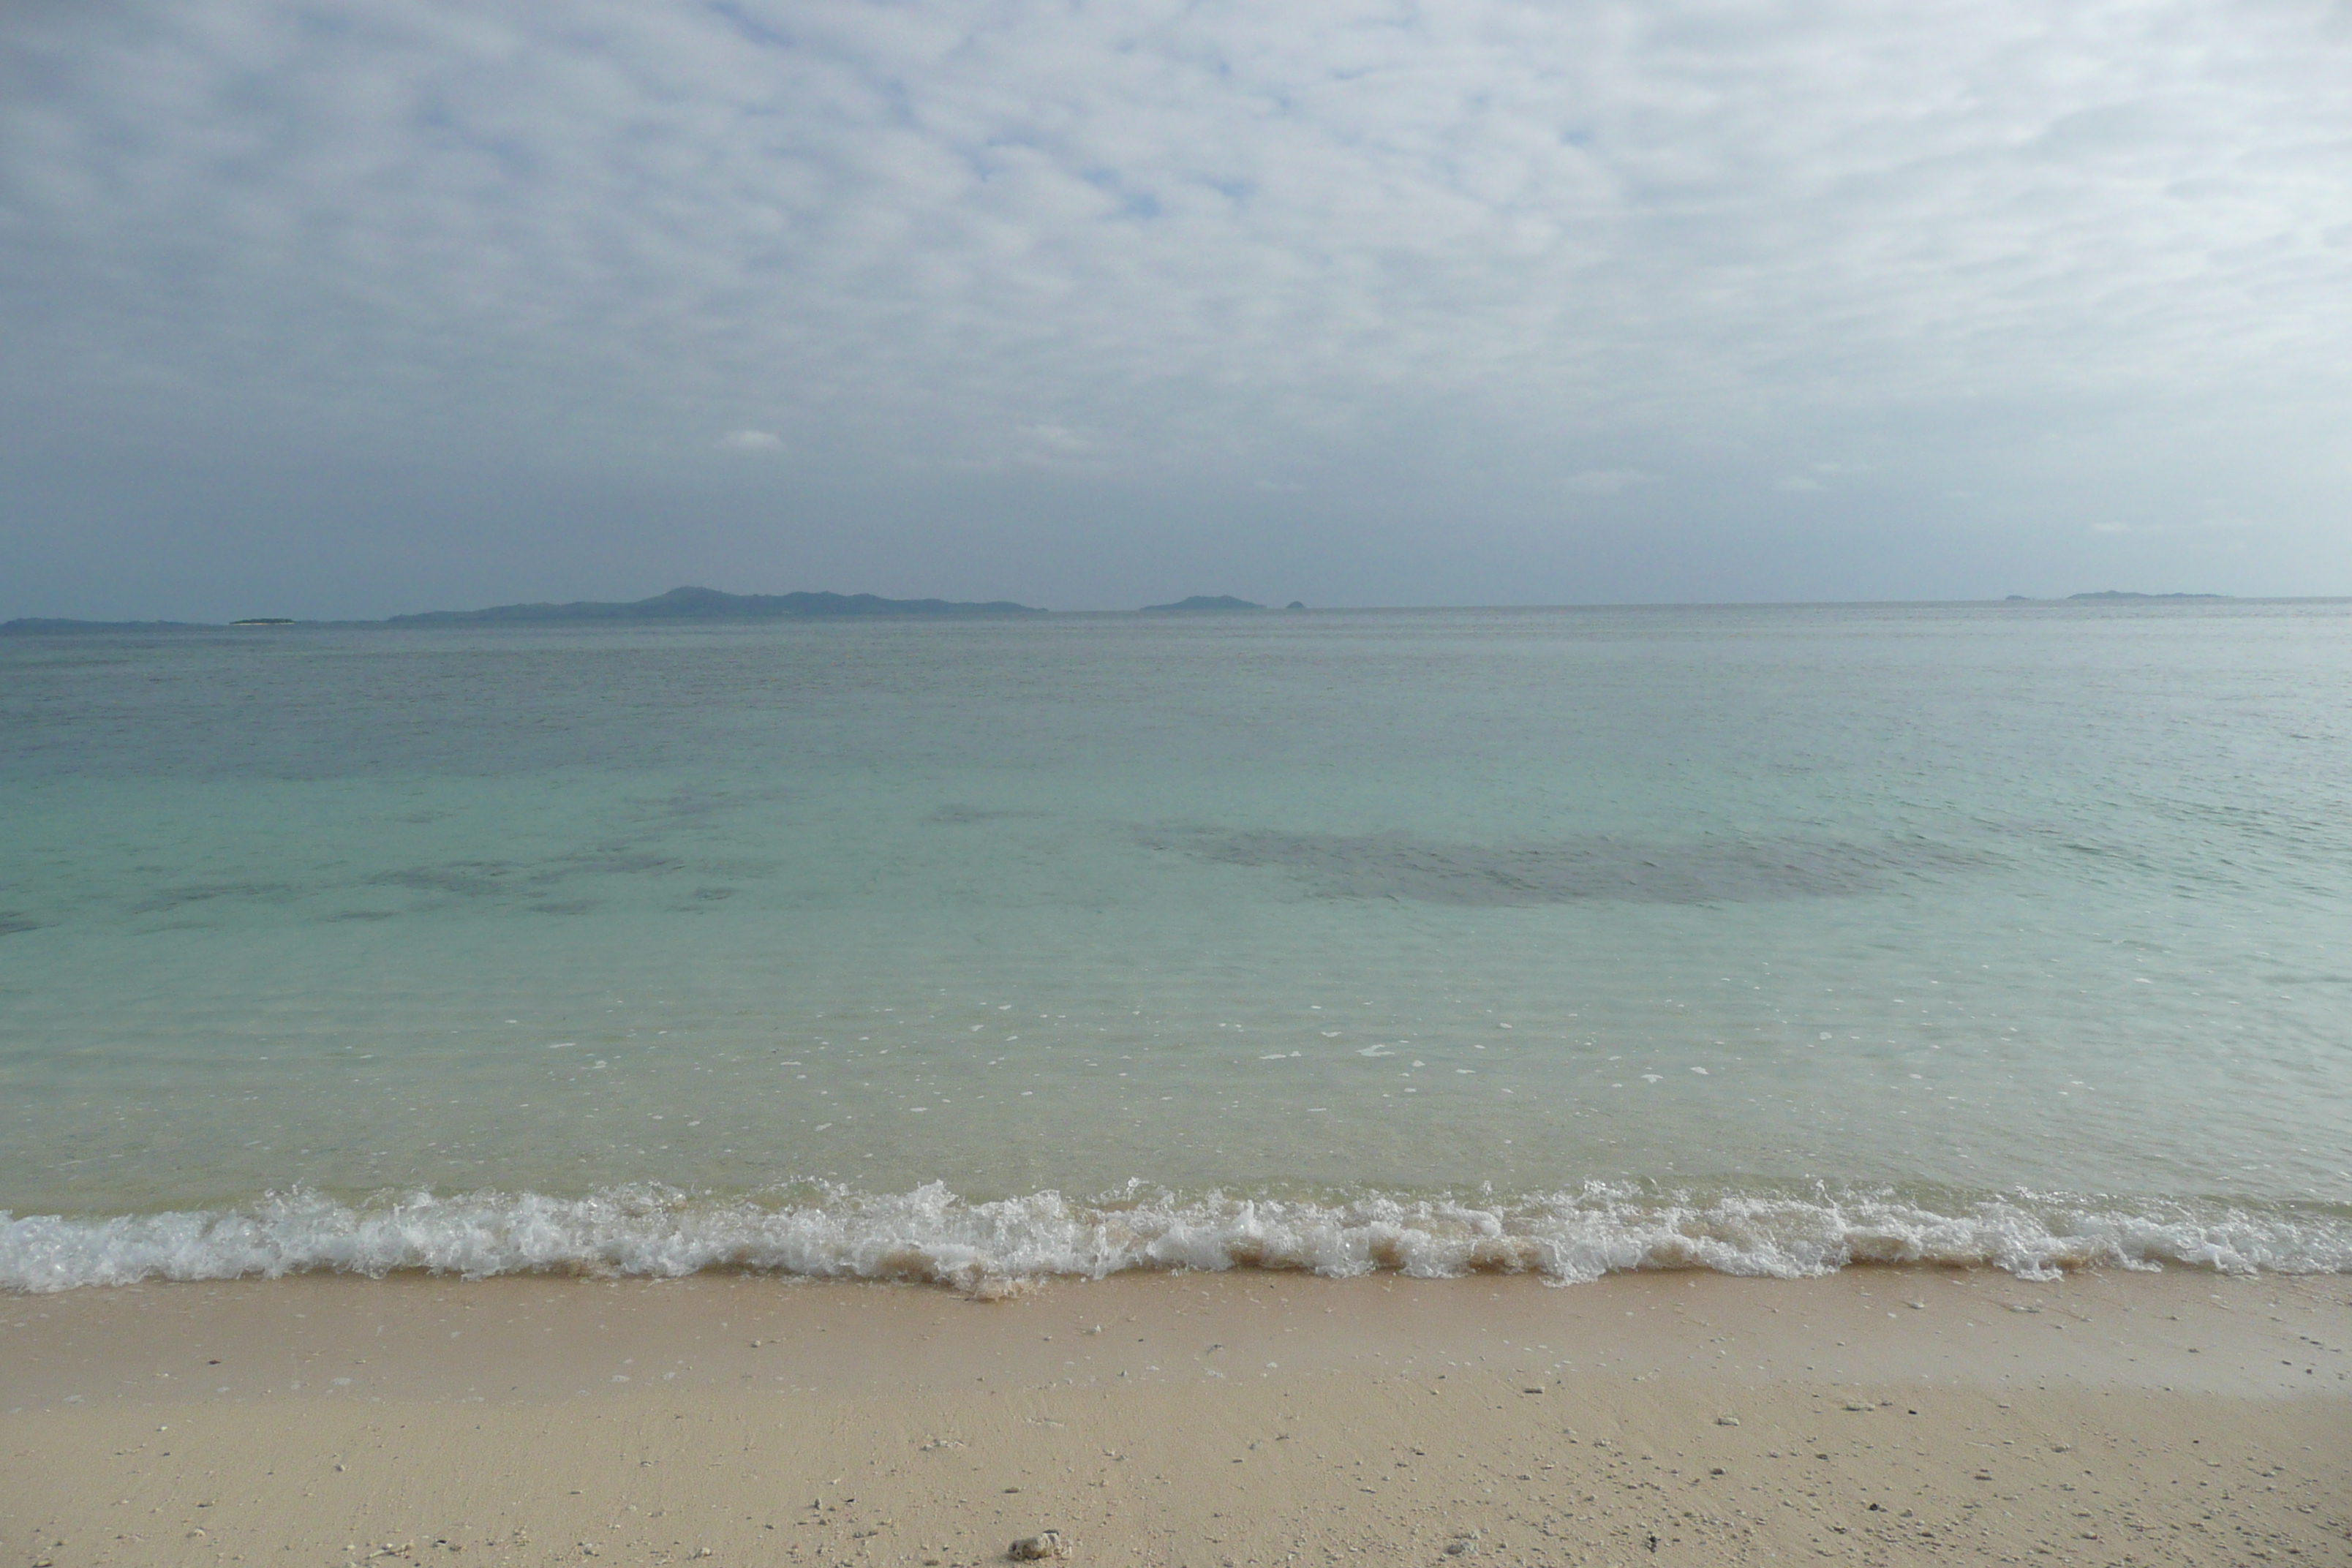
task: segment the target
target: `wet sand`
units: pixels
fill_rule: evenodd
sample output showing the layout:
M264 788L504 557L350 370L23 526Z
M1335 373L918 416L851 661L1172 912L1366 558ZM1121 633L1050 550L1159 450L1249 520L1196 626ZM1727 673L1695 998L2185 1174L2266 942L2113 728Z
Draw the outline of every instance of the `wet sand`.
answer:
M1990 1271L1862 1270L1801 1282L1658 1273L1559 1290L1523 1278L1335 1280L1264 1273L1127 1277L977 1301L933 1289L704 1275L683 1282L336 1278L98 1289L0 1300L0 1564L685 1562L968 1564L1002 1560L1014 1538L1058 1530L1076 1562L1217 1565L1356 1563L2352 1563L2352 1280L2105 1273L2040 1284Z

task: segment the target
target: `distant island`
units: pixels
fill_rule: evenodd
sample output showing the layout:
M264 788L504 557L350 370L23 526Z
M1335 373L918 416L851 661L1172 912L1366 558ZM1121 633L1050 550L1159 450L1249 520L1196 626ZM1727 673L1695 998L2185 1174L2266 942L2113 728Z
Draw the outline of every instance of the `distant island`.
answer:
M1194 595L1176 603L1143 606L1144 613L1252 611L1264 610L1265 605L1230 595Z
M702 587L686 586L638 601L509 604L472 610L443 610L393 616L382 621L313 622L277 616L252 616L226 623L231 628L391 626L409 627L457 625L744 621L790 619L1013 616L1045 615L1045 610L1009 601L964 602L938 599L892 599L870 594L843 595L828 592L798 592L777 595L737 595ZM169 621L109 621L24 617L0 622L0 636L99 632L170 632L219 629L217 624ZM1232 595L1193 595L1177 602L1142 606L1147 614L1263 612L1269 606ZM2068 602L2169 601L2222 601L2231 595L2207 593L2149 594L2110 589L2068 595ZM2039 602L2021 595L2009 595L2007 602ZM1293 600L1286 608L1303 610L1304 604Z
M2216 594L2171 593L2164 594L2149 594L2112 590L2073 594L2068 596L2070 600L2179 600L2184 599L2205 600L2219 600L2228 596Z
M866 594L846 595L827 592L773 595L734 595L707 588L683 587L640 601L507 605L476 610L427 612L391 616L383 621L305 622L288 617L247 617L228 624L240 628L337 625L423 626L444 625L754 620L908 616L1042 616L1043 610L1007 601L968 603L937 599L897 600ZM0 634L50 634L81 632L215 629L204 623L20 618L0 623Z
M169 621L93 621L67 618L20 617L0 623L0 634L47 634L103 631L122 631L196 630L206 629L206 624Z
M409 626L470 623L648 621L1023 615L1044 614L1043 610L1007 601L968 603L936 599L896 600L867 594L845 595L826 592L772 595L736 595L690 585L640 601L507 605L478 610L425 612L388 617L386 625Z

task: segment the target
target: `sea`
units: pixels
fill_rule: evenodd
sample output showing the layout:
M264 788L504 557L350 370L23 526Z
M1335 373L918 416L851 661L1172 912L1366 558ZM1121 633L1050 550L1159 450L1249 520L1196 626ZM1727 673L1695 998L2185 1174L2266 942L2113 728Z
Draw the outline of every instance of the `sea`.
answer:
M1241 1268L1448 1276L1524 1270L1565 1286L1633 1268L1801 1277L1856 1266L2340 1272L2352 1268L2352 603L2105 601L1801 606L1333 611L574 626L305 626L0 637L0 1289L19 1291L322 1271L677 1276L706 1270L932 1281L983 1292L1055 1276Z

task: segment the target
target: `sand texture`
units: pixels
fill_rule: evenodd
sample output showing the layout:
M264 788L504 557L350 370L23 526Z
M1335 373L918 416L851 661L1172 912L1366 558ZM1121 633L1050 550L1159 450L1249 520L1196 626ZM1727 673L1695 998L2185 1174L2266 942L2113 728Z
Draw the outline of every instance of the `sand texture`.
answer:
M682 1282L314 1279L14 1297L0 1308L0 1563L663 1563L961 1564L1003 1561L1014 1540L1055 1530L1076 1563L1989 1562L2112 1563L2352 1563L2352 1281L2103 1275L2039 1285L1997 1274L1861 1270L1806 1283L1649 1275L1554 1290L1520 1279L1332 1281L1260 1274L1116 1279L981 1303L933 1289L707 1277Z

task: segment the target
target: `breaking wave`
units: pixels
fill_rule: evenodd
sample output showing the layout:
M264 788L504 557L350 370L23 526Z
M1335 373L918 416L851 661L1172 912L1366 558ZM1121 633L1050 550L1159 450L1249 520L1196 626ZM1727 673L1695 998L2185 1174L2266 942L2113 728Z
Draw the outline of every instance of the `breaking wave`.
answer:
M2034 1279L2077 1268L2184 1266L2235 1273L2352 1273L2352 1216L2330 1207L2275 1207L2011 1193L1933 1200L1890 1191L1695 1194L1620 1184L1514 1198L1367 1194L1325 1200L1136 1189L1083 1201L1051 1193L971 1202L936 1183L895 1194L807 1187L731 1200L637 1185L572 1198L492 1192L386 1196L352 1205L307 1192L276 1194L234 1210L80 1218L0 1214L0 1289L35 1293L151 1279L219 1280L325 1270L377 1277L404 1270L467 1277L560 1271L672 1279L715 1268L813 1278L926 1281L970 1289L1049 1277L1096 1279L1129 1270L1300 1269L1337 1278L1385 1270L1430 1279L1481 1272L1532 1272L1561 1285L1626 1270L1696 1268L1756 1277L1812 1277L1853 1265L1989 1266Z

